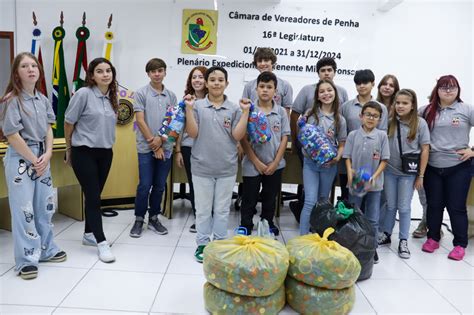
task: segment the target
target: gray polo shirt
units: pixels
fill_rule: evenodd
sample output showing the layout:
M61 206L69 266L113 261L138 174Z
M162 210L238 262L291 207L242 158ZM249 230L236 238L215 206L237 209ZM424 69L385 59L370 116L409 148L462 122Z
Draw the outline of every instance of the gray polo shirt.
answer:
M70 101L65 114L65 122L75 125L71 141L71 146L86 146L92 148L112 148L115 141L115 136L116 114L113 109L108 95L103 95L97 86L91 87L84 87L75 92Z
M173 107L177 105L177 99L174 93L163 86L163 89L161 93L152 88L150 84L147 85L137 90L134 95L134 112L143 112L146 124L154 136L157 136L168 108ZM136 138L137 152L143 154L152 152L145 138L139 128L136 128ZM163 150L168 151L172 150L173 145L171 142L165 141L162 146Z
M285 109L278 105L274 105L270 113L266 114L271 132L271 137L270 141L262 144L258 143L254 144L252 142L251 147L261 162L267 165L273 161L274 161L281 143L282 137L290 135L290 129L288 117ZM247 155L245 155L242 162L242 172L243 176L258 176L259 172L258 171L250 160ZM283 157L279 163L277 169L285 168L286 163ZM257 99L255 103L256 110L260 110Z
M194 141L191 153L191 166L192 174L203 177L218 178L236 175L238 166L237 163L238 156L237 151L237 142L232 135L232 131L236 126L241 116L241 111L239 106L229 101L226 95L224 102L219 108L215 108L209 101L207 95L206 98L195 102L193 110L198 127L198 134Z
M341 108L341 113L346 120L348 131L348 133L361 127L362 123L360 118L360 114L363 106L359 102L357 97L344 103ZM372 98L371 101L375 101L381 105L382 109L382 117L379 122L377 128L381 130L387 130L388 126L388 112L386 106Z
M337 148L339 142L345 141L347 137L347 131L346 122L343 116L339 114L339 131L340 132L336 133L336 129L334 117L334 114L326 114L319 112L318 114L319 122L317 125L314 115L310 115L307 120L307 123L322 127L334 146Z
M350 158L352 163L352 168L357 171L359 168L364 167L370 169L372 174L376 171L379 165L382 160L389 160L390 154L387 134L385 132L375 128L370 133L366 133L362 127L358 129L350 132L345 143L343 154L343 158ZM384 176L383 173L376 179L374 186L368 191L381 191L383 188Z
M301 114L306 112L313 107L314 101L315 91L317 83L313 84L307 85L301 89L293 103L292 110L297 113ZM340 104L342 104L348 100L347 91L342 87L336 85L336 87Z
M184 129L182 132L181 144L182 148L184 146L188 147L192 147L194 142L194 139L189 136Z
M5 136L9 136L18 132L23 139L27 142L41 142L45 141L49 124L54 124L56 119L50 101L42 94L36 91L33 97L24 92L22 92L20 96L12 98L6 105L6 111L4 116L2 129Z
M430 134L428 126L426 122L423 118L419 118L418 126L416 135L414 140L409 140L408 136L410 129L408 123L400 121L401 138L402 154L409 154L413 153L417 154L421 153L421 147L426 144L430 144ZM393 136L389 137L390 159L388 162L387 168L393 173L397 175L404 175L411 176L402 172L402 165L398 141L398 130L395 128Z
M291 108L293 100L293 90L289 82L284 80L277 77L277 92L273 99L277 105L287 108ZM257 79L251 81L246 84L243 91L242 98L246 98L250 99L254 102L258 101L258 97L256 89L257 87Z
M435 121L434 127L431 131L430 155L428 164L433 167L442 168L452 167L461 163L460 156L456 151L462 149L469 148L471 126L474 126L474 106L460 102L456 102L451 105L443 109L439 108ZM426 106L419 108L419 115L422 115L426 107Z

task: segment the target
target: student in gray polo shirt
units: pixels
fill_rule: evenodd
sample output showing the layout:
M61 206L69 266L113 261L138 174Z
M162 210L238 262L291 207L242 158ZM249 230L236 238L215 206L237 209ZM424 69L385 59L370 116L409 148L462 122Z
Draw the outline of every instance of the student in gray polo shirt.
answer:
M260 47L255 50L253 63L256 67L260 73L267 71L272 73L273 68L277 61L277 57L274 53L272 49L267 47ZM288 115L292 106L293 98L293 91L292 87L289 82L279 78L277 78L277 83L278 87L274 96L274 100L276 105L282 106L287 111ZM244 88L242 95L243 99L247 98L255 102L258 98L257 91L257 78L247 83Z
M465 250L468 244L468 221L466 205L467 197L471 180L471 160L474 156L474 152L469 146L469 137L471 128L474 124L474 106L463 103L460 97L461 89L457 79L451 75L446 75L439 79L432 92L429 105L420 108L419 112L426 120L431 132L431 146L428 164L425 174L424 186L426 193L428 207L427 212L428 238L422 247L423 251L431 253L439 248L440 232L445 206L448 212L454 237L453 242L454 247L447 257L454 260L462 260L465 254Z
M240 140L245 153L242 163L243 187L241 213L241 227L245 228L247 235L251 235L253 227L253 220L254 212L258 199L261 185L262 208L261 219L267 219L271 230L275 236L279 235L279 230L274 224L273 219L275 212L276 202L276 198L281 186L282 176L282 172L285 166L284 153L286 149L288 138L290 131L288 116L285 110L274 101L274 96L278 86L278 81L276 76L271 72L262 72L257 79L257 86L256 90L258 97L254 104L256 110L265 113L269 123L269 127L271 131L271 137L270 141L262 144L256 143L249 143L247 136Z
M37 277L39 261L60 262L66 260L66 253L59 248L53 240L53 234L51 220L55 211L54 194L51 178L50 166L53 144L53 134L51 125L55 123L55 117L51 104L47 98L39 92L39 84L44 74L40 64L35 56L30 53L25 52L17 55L13 61L10 79L5 94L0 100L4 107L0 115L3 132L8 140L8 146L4 159L5 178L8 189L8 198L12 222L12 230L15 264L15 272L23 279L32 279Z
M313 107L316 90L316 83L314 83L303 87L297 96L293 103L290 119L291 136L292 146L292 151L297 153L301 163L302 168L303 166L303 157L300 144L296 139L297 127L297 121L300 115L304 114ZM336 74L337 66L335 59L329 57L325 57L317 61L316 68L318 74L319 80L326 80L333 81ZM301 184L298 187L298 200L290 202L289 207L294 214L298 222L300 221L300 216L304 203L304 194ZM339 105L341 105L348 100L347 92L342 86L335 85L336 87L339 101Z
M333 82L328 80L320 80L316 87L314 106L304 115L307 119L307 123L322 127L326 135L338 152L337 156L332 160L322 165L320 165L307 156L304 157L303 174L303 180L305 188L305 198L300 220L300 234L303 235L310 233L310 217L313 209L317 202L322 201L327 201L337 173L337 164L341 159L347 134L346 121L339 111L339 102L337 93L337 89Z
M206 98L195 102L191 95L185 96L186 108L186 130L190 137L195 139L192 150L191 163L192 175L195 191L197 242L197 248L195 252L195 257L198 262L202 262L204 249L211 239L217 240L227 238L227 224L233 188L235 184L237 169L237 142L245 136L246 132L250 102L240 101L240 107L229 101L224 91L228 84L228 78L227 71L221 67L212 67L205 72L205 78L208 94Z
M364 213L374 228L375 246L377 246L377 234L379 222L380 200L384 179L383 171L390 156L388 141L386 132L378 129L376 127L383 114L382 107L378 102L372 101L368 101L362 108L361 114L359 116L362 122L362 127L349 133L345 144L343 156L346 164L348 176L348 181L347 185L351 186L357 171L362 168L367 169L371 176L369 181L370 187L365 196L361 197L354 195L349 195L349 201L355 204L360 208L363 201L365 202ZM375 251L374 263L378 263L378 255Z
M347 126L347 132L350 133L351 131L359 129L361 125L360 115L364 104L370 101L375 101L370 93L375 85L375 74L369 69L355 71L354 81L358 95L353 99L342 104L341 113L346 120ZM348 200L347 179L346 169L344 163L340 163L339 168L339 181L341 188L341 198L344 200ZM387 130L388 114L387 107L379 103L381 105L382 113L381 117L378 121L377 128L381 130Z
M402 258L406 259L410 258L410 252L408 246L409 231L411 220L411 203L414 191L423 187L423 177L428 161L430 137L428 126L423 118L418 116L417 98L415 92L409 89L402 89L396 95L394 103L394 112L390 119L388 135L389 139L390 155L390 159L384 173L384 191L386 195L387 203L387 209L385 213L381 213L380 223L381 227L382 235L379 239L379 245L387 245L391 244L391 236L395 223L397 210L399 215L399 238L398 255ZM420 154L419 168L418 173L409 174L403 173L401 154ZM400 143L398 139L398 129L400 129ZM400 152L400 144L403 151Z
M162 59L154 58L147 62L145 69L150 81L147 85L137 90L134 95L134 110L138 127L136 131L136 141L138 156L139 178L135 200L135 214L136 218L129 235L135 238L141 237L145 216L148 210L148 228L158 234L163 235L168 233L167 229L162 225L158 218L161 211L161 204L167 178L172 165L172 156L173 144L168 141L163 141L159 133L168 108L177 106L177 99L174 93L166 88L163 83L166 73L166 64Z
M96 58L89 64L86 76L86 86L78 90L71 99L65 114L65 121L64 126L66 146L66 163L71 165L84 193L85 199L85 228L82 243L88 246L97 246L100 260L107 263L115 261L115 257L112 253L103 231L101 204L101 193L103 189L111 166L113 154L112 149L115 139L115 130L118 102L117 92L116 71L110 61L104 58Z

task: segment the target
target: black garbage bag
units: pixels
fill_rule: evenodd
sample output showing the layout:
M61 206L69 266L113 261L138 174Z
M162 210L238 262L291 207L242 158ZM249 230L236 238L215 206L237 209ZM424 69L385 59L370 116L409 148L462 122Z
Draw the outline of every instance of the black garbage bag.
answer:
M335 208L327 204L319 204L315 206L310 217L311 231L322 235L327 227L333 227L335 231L329 238L352 251L354 255L358 258L362 268L358 281L370 278L372 274L373 268L375 249L375 234L372 225L360 210L355 206L339 200Z

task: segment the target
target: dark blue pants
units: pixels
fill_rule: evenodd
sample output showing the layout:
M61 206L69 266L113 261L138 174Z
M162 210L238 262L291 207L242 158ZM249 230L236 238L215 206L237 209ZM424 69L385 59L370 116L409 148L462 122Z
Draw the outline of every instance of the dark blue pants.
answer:
M466 203L471 180L470 167L470 161L466 161L458 165L447 168L436 168L428 165L425 173L424 184L427 200L427 215L428 237L436 241L440 241L440 230L443 218L443 213L446 207L450 218L451 226L454 236L453 245L458 246L467 247L468 241L468 223Z
M148 208L148 203L150 207L149 217L153 217L161 212L161 205L163 193L165 190L166 184L166 180L172 164L172 157L165 160L161 160L157 159L153 156L153 152L142 154L138 152L139 180L135 201L135 215L144 218Z

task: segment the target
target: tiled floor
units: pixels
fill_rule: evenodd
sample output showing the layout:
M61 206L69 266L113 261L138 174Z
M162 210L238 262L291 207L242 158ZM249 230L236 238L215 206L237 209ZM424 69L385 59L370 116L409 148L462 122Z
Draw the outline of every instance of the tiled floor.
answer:
M13 273L13 253L11 233L0 229L0 314L201 314L207 314L204 305L202 288L205 281L201 265L194 261L195 235L187 231L193 219L188 202L177 200L175 204L175 214L172 220L162 219L170 234L161 236L146 230L140 239L132 239L128 235L133 219L133 211L120 211L118 217L104 218L105 234L113 244L113 251L118 259L114 264L105 264L98 261L95 248L80 245L84 224L57 214L54 219L56 239L58 243L68 254L68 261L59 264L49 263L41 264L39 277L32 281L24 281ZM423 240L409 239L412 258L408 260L401 260L396 253L397 241L389 247L379 249L380 263L375 265L372 278L356 284L356 302L351 314L474 314L474 245L469 245L466 258L462 263L448 260L446 256L451 246L452 237L447 231L441 243L442 248L434 254L423 253L420 249ZM298 226L285 202L281 217L277 221L282 229L280 241L285 242L298 234ZM229 231L236 227L239 220L239 213L232 210L229 222ZM416 195L413 201L413 217L420 217L420 207ZM288 305L280 314L296 314ZM392 240L396 240L398 236L396 226ZM418 222L412 221L412 230Z

